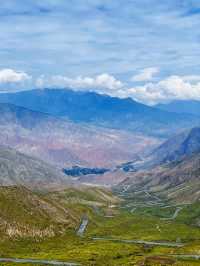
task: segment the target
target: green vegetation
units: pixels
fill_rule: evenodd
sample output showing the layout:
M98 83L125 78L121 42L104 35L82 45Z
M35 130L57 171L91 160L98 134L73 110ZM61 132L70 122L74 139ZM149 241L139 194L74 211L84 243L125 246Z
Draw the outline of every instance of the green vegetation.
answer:
M190 266L200 265L200 262L192 258L176 257L179 254L200 254L200 232L197 222L200 209L198 202L190 205L182 205L183 208L174 220L163 220L162 218L172 217L177 207L177 206L168 207L164 208L160 206L144 206L148 202L143 202L143 206L138 206L134 212L130 212L134 206L129 207L130 201L128 199L128 207L126 208L127 202L123 202L123 209L119 208L120 201L108 191L97 188L94 189L90 188L72 188L68 190L40 194L31 192L23 188L15 188L1 188L0 193L0 212L1 218L12 224L14 219L19 225L23 224L35 227L42 228L48 227L53 225L61 230L52 236L34 237L25 234L17 237L6 237L5 232L1 231L0 249L0 257L15 258L25 258L54 260L80 263L84 266L90 266L95 265L100 266L105 265L109 266L134 265L138 266L142 265L151 266L161 265ZM93 240L93 237L101 237L125 240L139 240L163 242L184 243L183 247L172 247L156 246L144 244L137 244L103 240ZM89 223L83 237L76 236L76 230L80 223L81 217L86 214L89 219ZM4 266L19 265L12 263L0 263ZM47 204L43 210L41 202ZM26 266L31 264L22 264ZM52 208L54 211L52 215Z

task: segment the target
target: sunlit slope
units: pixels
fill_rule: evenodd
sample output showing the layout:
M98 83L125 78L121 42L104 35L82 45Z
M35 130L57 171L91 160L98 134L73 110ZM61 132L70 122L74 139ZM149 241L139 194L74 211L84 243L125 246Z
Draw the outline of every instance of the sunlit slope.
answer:
M89 217L95 216L95 212L94 208L107 208L110 204L114 204L118 202L118 199L112 195L109 191L96 188L92 188L82 187L78 189L74 188L69 188L64 191L50 192L33 192L24 187L9 186L5 187L1 186L0 189L0 231L1 237L18 238L26 237L37 238L53 237L53 236L66 234L65 233L70 230L75 231L79 226L82 216L86 215Z

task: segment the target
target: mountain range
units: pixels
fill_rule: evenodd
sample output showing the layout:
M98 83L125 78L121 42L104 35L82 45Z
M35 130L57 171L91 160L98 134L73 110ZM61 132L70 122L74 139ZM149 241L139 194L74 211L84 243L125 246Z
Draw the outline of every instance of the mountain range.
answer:
M29 186L46 185L50 187L56 184L70 184L68 175L75 176L78 182L108 185L124 184L129 183L130 187L156 190L158 186L167 189L175 186L179 186L198 179L198 168L200 149L200 127L188 128L199 121L197 116L173 113L146 106L129 99L120 99L89 92L76 92L69 90L55 90L43 89L10 94L0 94L1 101L8 101L13 103L0 103L0 110L1 114L0 121L0 143L7 146L0 149L1 181L1 185L22 185ZM160 146L161 138L150 137L146 131L135 128L137 123L144 123L148 116L150 120L144 125L151 129L156 125L155 129L160 123L160 130L166 133L166 125L167 125L172 135L171 123L175 123L179 133L165 141ZM116 120L112 119L117 112ZM169 118L169 124L164 124Z
M0 121L0 144L5 145L20 152L47 162L63 172L69 175L74 166L78 166L80 177L79 182L107 185L115 185L126 178L126 173L134 172L141 169L147 169L181 159L185 156L191 155L199 149L199 128L194 126L199 125L200 117L190 114L180 114L164 111L141 104L130 99L121 99L91 92L79 92L66 89L45 89L11 93L0 93L0 110L1 114ZM97 168L102 169L106 168L106 173L100 174ZM159 145L168 135L172 136L168 140ZM87 170L88 175L82 174ZM173 136L175 131L177 135Z
M172 113L142 105L129 99L118 99L107 96L88 93L89 97L98 99L90 102L83 109L82 94L73 92L72 105L66 104L70 99L67 91L67 98L59 107L61 93L64 99L65 92L56 90L45 90L40 93L55 94L55 103L50 96L49 106L41 94L45 109L31 107L32 98L28 95L25 103L0 103L0 240L2 258L40 258L42 263L60 264L59 261L77 261L84 265L127 265L131 262L137 265L156 265L157 262L173 265L176 261L169 256L176 254L190 254L196 240L195 251L199 249L199 227L200 173L200 131L198 116ZM154 245L165 253L155 257ZM73 110L73 118L67 110L75 106L78 111ZM151 264L145 259L153 258ZM95 108L96 102L103 102ZM41 91L35 91L30 93L36 94ZM159 133L155 134L157 126ZM116 114L119 107L119 116ZM64 112L59 113L63 107Z
M165 111L178 113L183 114L190 114L199 116L200 114L200 101L194 100L176 100L169 103L163 104L158 104L153 107L155 107Z
M5 103L9 103L27 108L36 111L45 113L72 121L78 123L87 123L87 125L92 125L116 129L122 129L158 137L166 137L184 129L199 125L200 121L200 117L189 114L178 114L165 111L139 103L130 98L122 99L105 95L98 94L93 92L87 92L75 91L68 89L36 89L32 90L13 93L0 93L0 102Z

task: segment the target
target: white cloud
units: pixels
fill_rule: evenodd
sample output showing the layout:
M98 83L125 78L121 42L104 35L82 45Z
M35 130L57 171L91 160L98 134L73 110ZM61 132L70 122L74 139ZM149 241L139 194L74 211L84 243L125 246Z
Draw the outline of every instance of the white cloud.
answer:
M42 76L36 80L36 85L38 88L42 88L46 87L51 88L70 88L76 90L94 91L98 93L104 93L109 95L118 97L123 98L130 97L140 102L152 105L161 102L166 102L170 101L175 100L195 99L200 100L200 76L196 75L180 76L173 75L166 78L157 82L147 82L143 85L140 86L130 87L126 84L112 76L108 74L102 74L94 77L84 77L80 76L73 79L66 76L53 76L48 78L44 76Z
M96 91L103 91L103 92L107 90L110 91L115 91L120 89L124 87L123 83L112 76L108 74L104 73L105 74L98 75L95 77L84 77L80 76L73 79L66 76L60 76L60 75L49 77L51 78L46 78L45 76L41 76L41 77L37 79L36 84L37 87L42 88L47 87L62 88L69 87L67 88L78 89L85 89L89 90L92 89Z
M147 103L150 104L154 104L160 102L165 102L175 100L180 100L195 99L200 100L200 79L195 76L187 76L183 77L179 76L169 76L167 78L156 83L148 83L143 86L138 86L127 90L127 95L131 96L132 97L141 102Z
M159 69L155 67L150 67L152 68L146 68L142 70L140 70L140 72L136 75L131 78L131 81L135 82L148 81L153 79L154 75L158 73L159 71Z
M3 69L1 70L0 71L0 83L18 83L31 79L31 76L30 76L24 72L18 71L16 71L12 69Z

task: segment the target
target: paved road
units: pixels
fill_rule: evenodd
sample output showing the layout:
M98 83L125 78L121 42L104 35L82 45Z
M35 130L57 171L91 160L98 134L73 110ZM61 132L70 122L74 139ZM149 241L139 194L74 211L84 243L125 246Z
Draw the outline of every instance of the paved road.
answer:
M146 189L145 191L144 191L146 195L155 199L156 201L161 202L162 200L158 197L155 195L150 194Z
M159 242L151 241L135 240L131 240L117 239L107 238L99 237L96 237L92 238L93 240L106 241L110 241L126 243L135 244L143 244L155 246L159 246L174 247L183 247L184 245L185 244L170 242Z
M25 259L9 258L0 258L0 262L6 262L19 263L24 264L22 263L38 264L45 265L49 265L66 266L77 266L81 265L81 264L66 262L53 261L43 260L29 259Z
M176 209L174 213L171 217L167 218L161 218L161 220L172 220L176 219L176 218L181 210L183 209L183 207L180 207L176 208Z
M126 185L123 187L123 191L120 193L124 193L127 192L131 185Z
M135 212L137 208L135 207L133 208L132 208L130 212L133 213Z
M79 229L77 231L77 235L79 236L83 236L84 233L86 229L89 222L88 218L85 216L84 218L83 216Z

